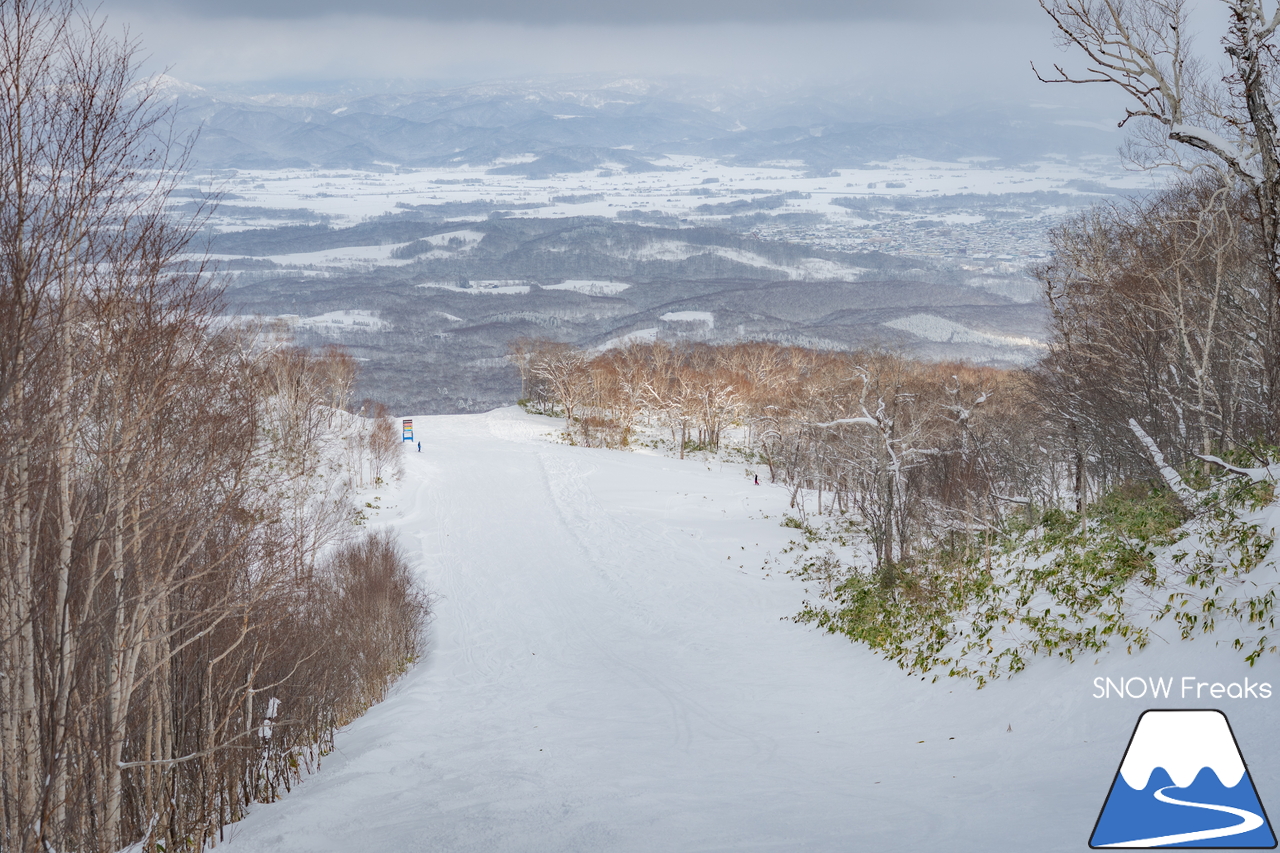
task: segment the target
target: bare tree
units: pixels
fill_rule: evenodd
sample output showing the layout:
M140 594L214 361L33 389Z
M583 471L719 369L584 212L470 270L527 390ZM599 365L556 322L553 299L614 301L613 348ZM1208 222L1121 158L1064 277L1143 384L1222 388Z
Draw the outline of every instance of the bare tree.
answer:
M1051 311L1051 352L1033 371L1038 399L1057 424L1056 440L1071 450L1077 510L1083 510L1088 483L1096 490L1117 479L1151 474L1147 449L1135 440L1128 421L1134 419L1181 464L1207 453L1244 446L1267 430L1271 415L1265 390L1267 269L1245 214L1251 200L1208 177L1179 184L1141 201L1098 207L1053 231L1054 259L1038 271Z
M140 841L147 851L204 846L260 792L262 778L286 779L300 756L357 707L345 694L367 701L390 668L380 647L335 632L325 615L365 568L387 580L368 595L360 617L412 626L422 604L405 591L403 561L381 548L358 556L356 571L326 571L318 547L351 531L290 526L276 498L314 466L319 437L349 393L353 363L337 353L319 359L256 349L213 323L220 297L204 266L187 258L199 220L178 221L165 204L184 167L184 146L171 139L168 108L139 73L134 42L114 39L74 0L0 0L0 849L22 853L53 850L115 851ZM265 745L258 734L266 710L252 698L265 690L303 709ZM327 652L365 662L350 678L324 677ZM401 631L391 657L402 667L408 650Z
M1221 41L1225 66L1221 75L1193 51L1186 0L1040 0L1041 5L1055 22L1063 42L1083 54L1087 61L1084 73L1072 73L1059 66L1044 81L1062 83L1102 83L1118 88L1132 99L1120 126L1135 118L1145 125L1146 156L1191 168L1213 167L1223 185L1242 187L1250 201L1248 215L1254 221L1266 276L1262 380L1268 415L1265 433L1272 444L1280 443L1280 153L1276 114L1279 8L1268 9L1262 0L1219 0L1229 19Z
M182 167L182 149L168 146L167 110L159 106L151 86L138 84L134 45L107 37L102 25L70 2L12 0L0 6L0 381L3 398L0 493L3 510L3 624L0 630L0 832L15 849L34 848L63 833L68 799L66 746L78 679L75 628L106 617L108 636L118 640L139 626L125 616L126 589L120 562L139 528L139 501L149 480L120 480L133 472L139 446L151 440L145 419L160 414L153 406L183 362L182 339L208 304L199 269L173 278L168 263L184 249L191 231L169 219L162 206ZM134 659L114 656L105 686L107 730L101 838L116 837L120 821L118 771L109 764L123 737L118 713L131 688ZM94 509L77 500L76 471L86 468L79 443L91 431L108 450L113 488L98 490ZM75 550L87 535L97 540L102 558L90 572L90 592L97 600L77 600ZM42 553L41 530L52 530L53 553ZM136 361L125 365L117 355L141 344Z
M873 547L876 563L890 576L909 567L918 548L936 543L941 536L989 538L1009 511L1054 500L1057 477L1053 452L1043 448L1027 383L1005 372L956 364L928 365L885 353L822 353L763 342L728 346L674 345L660 341L589 357L583 352L585 388L573 388L583 442L602 438L612 424L623 437L634 420L648 419L665 425L682 457L694 435L707 450L718 447L728 423L751 424L747 443L769 466L771 477L791 489L791 506L805 518L811 496L818 512L856 517ZM565 385L544 370L548 403L562 405L557 390ZM563 345L556 345L557 358L565 362Z

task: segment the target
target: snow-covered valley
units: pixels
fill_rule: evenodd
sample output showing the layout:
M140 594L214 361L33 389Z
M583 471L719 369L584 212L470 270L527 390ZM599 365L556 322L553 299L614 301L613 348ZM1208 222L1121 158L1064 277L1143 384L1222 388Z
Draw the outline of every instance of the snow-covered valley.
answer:
M975 690L972 683L910 677L863 648L788 621L806 595L796 580L761 567L788 543L786 490L753 482L745 466L571 447L549 441L559 422L507 408L487 414L412 418L422 452L405 443L406 478L373 523L392 527L436 599L428 652L384 701L341 733L321 769L279 802L257 806L247 820L226 828L231 851L924 851L1063 851L1084 849L1140 711L1150 707L1220 708L1228 715L1263 804L1280 802L1280 742L1274 738L1277 698L1180 698L1096 698L1095 679L1163 678L1280 684L1274 656L1250 670L1224 643L1158 643L1136 657L1117 653L1096 661L1039 660L1015 679Z
M242 169L220 173L216 179L197 171L179 195L201 197L211 189L226 194L209 222L224 233L307 222L350 225L373 218L412 213L460 222L483 221L495 210L519 217L564 218L586 216L662 224L685 223L750 231L763 236L841 251L878 251L952 259L975 267L1015 265L1046 256L1048 227L1086 204L1150 188L1151 175L1125 171L1115 157L1050 158L1019 164L995 164L976 158L940 162L905 156L818 175L796 161L749 167L712 159L673 154L662 159L664 171L596 171L534 176L499 174L483 166L454 166L374 172L348 169ZM278 263L338 268L362 262L388 263L384 252L272 256ZM809 277L832 277L833 269L807 269Z
M1122 203L1153 189L1163 173L1129 171L1113 151L1119 138L1096 103L1036 99L1019 107L950 103L935 116L910 115L846 88L736 87L706 81L587 75L570 78L523 78L443 89L292 94L213 91L165 77L164 88L204 130L192 155L197 163L171 201L205 229L194 251L210 250L228 288L229 309L239 314L304 318L295 328L302 347L341 343L365 364L359 394L401 410L435 413L482 412L518 399L515 373L503 360L513 341L548 338L591 350L629 339L722 343L762 340L823 350L889 349L927 360L961 360L1001 367L1023 367L1042 356L1045 314L1031 269L1051 258L1050 229L1095 204ZM353 310L385 320L384 328L310 320ZM812 287L832 283L877 283L876 294ZM694 312L707 321L662 320Z

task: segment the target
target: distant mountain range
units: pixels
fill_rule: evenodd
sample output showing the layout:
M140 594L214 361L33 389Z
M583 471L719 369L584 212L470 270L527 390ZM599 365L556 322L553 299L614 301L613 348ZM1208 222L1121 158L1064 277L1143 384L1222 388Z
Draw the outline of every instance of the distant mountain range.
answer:
M208 90L170 78L161 79L162 94L177 100L182 128L201 131L194 153L199 168L348 168L388 170L398 167L484 166L529 177L607 169L662 170L665 155L699 155L748 166L790 161L818 173L902 156L951 161L971 156L1020 163L1055 154L1071 157L1115 153L1118 135L1070 108L1017 108L1004 104L971 104L940 112L838 91L796 90L776 92L716 89L686 81L615 80L586 78L497 82L419 92L373 93L248 94Z

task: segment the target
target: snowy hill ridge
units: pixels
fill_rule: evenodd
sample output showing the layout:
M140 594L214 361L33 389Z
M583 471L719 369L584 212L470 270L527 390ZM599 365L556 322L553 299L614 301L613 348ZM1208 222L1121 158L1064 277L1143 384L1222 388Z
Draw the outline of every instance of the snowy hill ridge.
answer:
M575 150L611 151L621 161L633 160L632 149L660 155L697 154L749 163L798 162L820 171L907 156L951 161L966 156L1026 162L1048 156L1110 155L1116 144L1109 129L1096 127L1085 115L1074 123L1067 114L1014 108L1000 102L953 104L942 110L916 112L882 108L885 102L840 92L727 93L721 84L595 79L497 81L458 88L419 91L282 94L240 93L202 89L168 78L162 90L166 96L180 96L184 128L204 124L194 155L202 168L274 168L315 165L338 168L385 168L388 163L417 166L465 163L489 165L529 155L548 155L560 171Z

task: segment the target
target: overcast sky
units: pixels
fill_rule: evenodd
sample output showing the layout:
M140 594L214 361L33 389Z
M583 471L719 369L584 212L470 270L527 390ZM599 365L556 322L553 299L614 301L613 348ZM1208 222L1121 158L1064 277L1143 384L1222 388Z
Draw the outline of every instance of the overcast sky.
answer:
M699 75L736 80L760 78L783 84L820 80L944 105L958 97L1079 102L1079 94L1035 83L1029 62L1050 63L1064 56L1053 46L1053 27L1034 0L192 0L108 0L102 8L113 22L128 24L154 62L180 79L212 87L265 81L264 86L332 86L347 81L387 79L452 82L586 72L637 75Z
M863 22L873 20L921 22L929 19L1007 21L1014 19L1038 19L1041 14L1034 0L859 0L363 0L188 0L133 0L134 8L150 11L174 10L199 19L232 18L307 20L338 14L380 15L388 18L439 21L482 21L539 25L584 24L617 25L740 22L769 23L807 21Z

